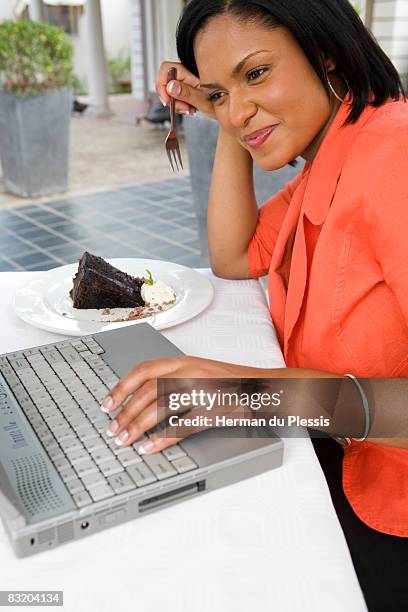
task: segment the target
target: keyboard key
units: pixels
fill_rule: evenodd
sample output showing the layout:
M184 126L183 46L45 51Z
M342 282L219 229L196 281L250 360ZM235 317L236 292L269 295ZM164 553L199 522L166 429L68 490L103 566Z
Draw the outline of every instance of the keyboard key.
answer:
M100 464L99 467L102 472L105 476L109 476L114 475L123 471L124 469L120 463L115 459L114 460L105 462Z
M108 477L108 481L110 485L116 494L118 494L126 492L136 488L135 484L128 475L124 472Z
M71 450L66 452L67 456L69 460L74 466L77 464L90 459L89 452L88 454L87 450L82 447L83 448L81 448L77 450Z
M63 440L64 440L73 436L74 436L74 432L69 426L67 427L63 426L65 427L60 427L55 430L54 433L55 437L60 444L62 439Z
M63 479L65 483L72 480L77 479L77 475L75 471L71 468L69 467L59 471L59 473L62 479Z
M140 447L143 443L145 441L148 439L146 435L142 435L139 439L132 444L132 446L138 453L138 451Z
M57 439L59 439L65 435L72 433L72 430L69 424L65 421L64 421L57 424L52 427L50 427L54 434Z
M172 464L180 474L197 468L198 466L190 457L186 456L173 460Z
M87 422L80 426L76 427L76 432L79 438L83 442L94 437L98 433L88 421Z
M24 356L26 357L39 354L39 348L32 348L24 351Z
M121 449L117 454L117 458L123 467L126 467L133 464L142 462L142 459L134 449L130 448Z
M176 470L168 460L160 453L156 453L151 455L144 455L143 458L145 462L160 481L161 480L168 478L177 474Z
M24 357L24 352L22 351L16 351L9 355L9 358L15 358L13 359L22 358Z
M94 414L92 413L88 415L89 420L91 421L93 425L97 428L101 426L105 429L107 429L109 425L109 418L105 415L99 410L98 414Z
M181 447L176 444L167 448L162 451L163 455L170 461L186 456L185 452Z
M54 461L54 465L58 471L64 470L65 469L71 467L71 466L67 459L65 458L60 458Z
M108 437L105 432L105 434L102 434L102 438L104 439L104 442L109 449L113 452L116 457L119 453L122 452L127 449L124 448L116 444L116 443L112 437Z
M95 463L89 460L89 462L82 462L75 465L74 468L78 475L81 479L89 474L95 473L99 472L98 468Z
M58 347L59 351L66 361L66 362L70 363L83 360L82 359L80 355L71 344L69 346L65 347Z
M54 449L57 445L54 437L52 436L48 437L48 436L46 433L43 440L42 438L44 448L48 451Z
M28 360L23 355L19 358L15 358L13 359L9 358L9 361L12 366L16 371L28 368L30 368L30 364Z
M94 502L96 502L110 497L114 495L115 494L112 488L107 484L90 489L90 494Z
M64 454L60 447L57 445L56 444L53 448L47 449L48 454L53 461L57 459L65 458L64 457L65 455Z
M94 436L84 441L84 445L91 454L93 450L99 449L106 448L106 444L104 440L99 436Z
M87 489L107 483L103 475L98 471L91 474L84 475L81 479L83 483Z
M45 448L46 447L47 449L47 445L51 445L55 443L55 439L49 431L47 427L47 431L39 433L37 428L36 432L37 434L40 438Z
M108 435L107 432L107 426L102 432L101 430L100 435L106 443L111 449L114 453L115 446L117 448L122 448L114 442L114 438L113 437Z
M76 407L64 408L60 408L64 415L67 421L72 425L74 424L72 423L77 423L78 425L82 423L86 423L86 419L85 416L78 406L74 406Z
M52 430L56 427L67 423L63 416L60 414L54 417L50 417L46 418L47 423L48 427Z
M77 341L71 341L71 345L79 352L87 350L87 348L85 344L80 340L75 340Z
M78 405L72 397L67 393L66 394L62 396L61 394L58 398L58 396L54 395L54 398L55 402L61 411L65 413L65 411L74 410L74 411L79 409Z
M83 341L91 352L95 354L101 354L105 352L103 348L94 340L96 339L83 339Z
M94 450L90 453L94 461L99 465L105 462L110 460L114 460L115 458L114 454L107 448L103 448L99 448Z
M98 423L95 423L94 426L95 430L103 437L103 434L106 434L106 432L108 425L108 421L107 421L103 423L102 422Z
M89 427L91 425L87 419L83 414L79 415L76 415L72 417L71 418L67 417L67 420L72 428L77 432L81 427L85 426L85 429Z
M45 357L46 361L50 364L51 368L54 364L65 362L63 356L55 349L46 353L45 352Z
M85 487L79 479L72 479L65 483L67 488L71 494L75 494L80 492L85 491Z
M65 438L59 441L61 448L65 451L63 452L68 453L74 451L82 450L83 446L79 439L72 435L70 436Z
M144 462L139 463L130 466L125 470L128 474L136 484L139 487L145 486L154 482L158 479L156 477Z
M88 505L92 503L92 499L87 491L81 491L80 492L73 494L73 498L78 508Z

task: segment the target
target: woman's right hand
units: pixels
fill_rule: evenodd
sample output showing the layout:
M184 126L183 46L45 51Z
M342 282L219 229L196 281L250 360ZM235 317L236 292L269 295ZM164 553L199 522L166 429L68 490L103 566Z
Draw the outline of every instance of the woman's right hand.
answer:
M199 88L200 82L199 78L194 75L185 68L181 63L177 62L164 61L162 62L156 78L156 91L162 101L168 105L172 97L176 99L176 112L183 114L194 114L199 111L210 117L215 118L212 102L208 101L206 92ZM167 83L168 76L168 70L174 66L177 70L177 79Z

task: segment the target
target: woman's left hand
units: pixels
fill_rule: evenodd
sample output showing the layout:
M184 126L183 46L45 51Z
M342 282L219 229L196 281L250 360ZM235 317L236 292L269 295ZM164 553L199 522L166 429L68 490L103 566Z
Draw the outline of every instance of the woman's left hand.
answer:
M119 445L125 447L129 446L139 439L146 431L157 425L158 421L157 396L157 378L199 379L206 378L214 379L237 378L256 378L270 376L270 371L246 366L242 366L201 358L184 356L176 358L157 360L143 362L133 369L118 382L102 403L101 409L108 414L123 406L110 425L109 433ZM155 433L138 451L149 453L157 452L178 442L180 438L160 437Z

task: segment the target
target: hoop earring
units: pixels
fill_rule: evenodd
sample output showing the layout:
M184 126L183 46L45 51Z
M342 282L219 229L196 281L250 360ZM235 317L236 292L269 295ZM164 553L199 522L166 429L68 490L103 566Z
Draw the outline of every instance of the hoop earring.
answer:
M335 97L339 102L344 103L347 97L351 90L351 89L347 80L342 74L342 76L348 88L348 90L343 100L339 95L338 95L333 86L331 82L328 73L327 76L327 82L330 90ZM346 104L351 105L351 102L347 102Z

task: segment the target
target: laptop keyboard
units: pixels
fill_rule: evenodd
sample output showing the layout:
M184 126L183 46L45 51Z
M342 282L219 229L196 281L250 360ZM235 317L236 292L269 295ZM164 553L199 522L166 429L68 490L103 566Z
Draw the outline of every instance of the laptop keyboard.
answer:
M178 444L152 455L138 455L138 448L156 428L150 430L132 445L125 448L119 446L106 434L112 415L106 415L100 409L100 404L119 379L103 358L104 350L92 336L78 340L69 340L46 346L8 354L0 357L0 370L69 491L78 508L159 481L190 471L198 467Z

